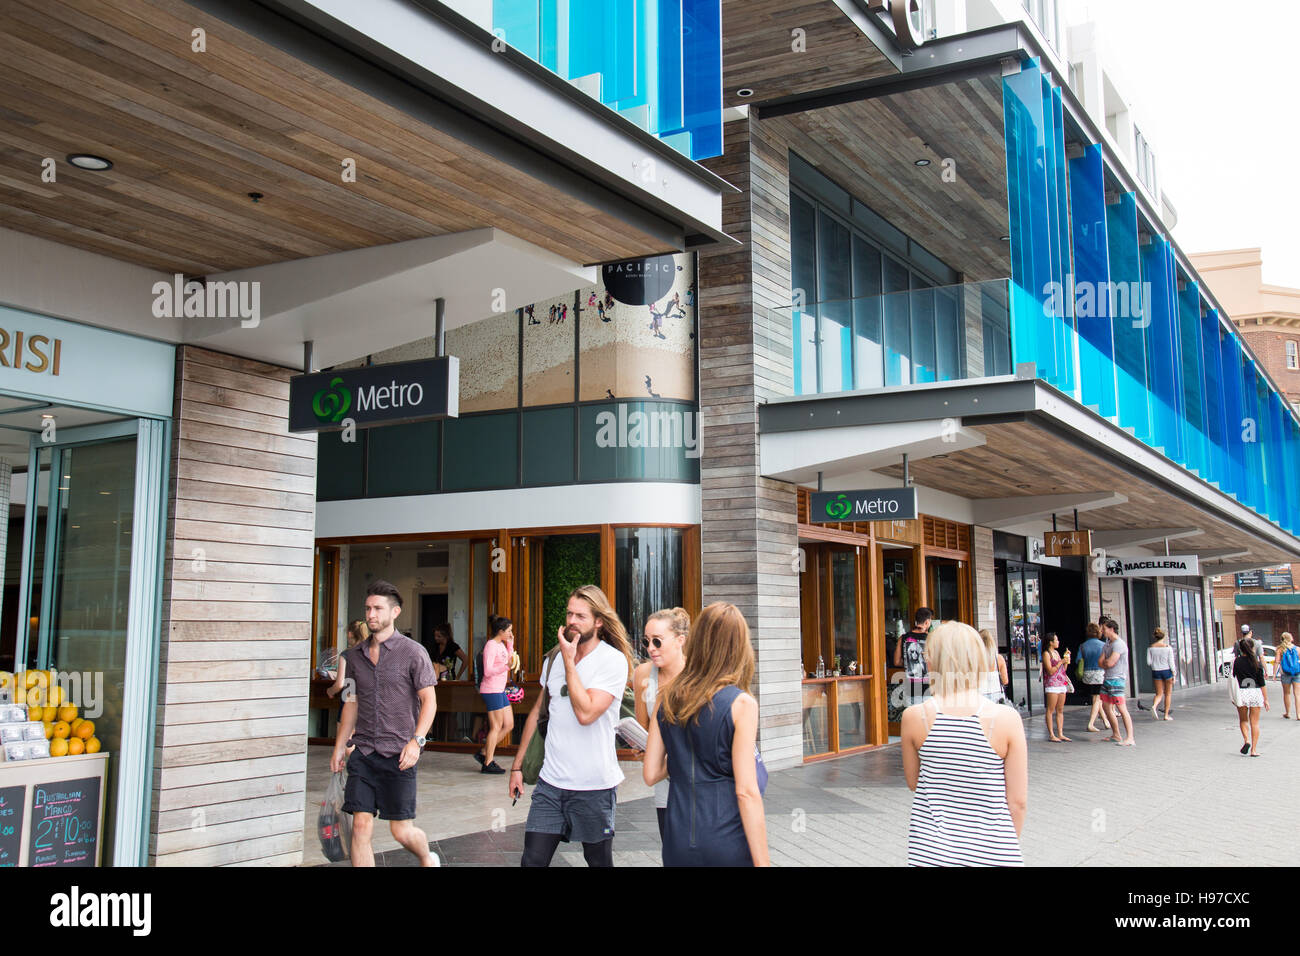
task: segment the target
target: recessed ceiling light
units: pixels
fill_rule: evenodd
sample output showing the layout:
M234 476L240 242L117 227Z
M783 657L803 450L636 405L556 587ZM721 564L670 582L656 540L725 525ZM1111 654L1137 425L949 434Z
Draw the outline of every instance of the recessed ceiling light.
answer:
M1011 238L1009 235L1004 235L1000 237L1000 241L1007 242L1009 242Z
M737 96L745 98L753 96L755 92L750 88L741 88L736 91Z
M925 167L931 165L931 160L922 158L915 161L914 164L919 167Z
M258 203L265 196L259 192L250 192L246 194L254 203Z
M105 171L112 168L113 163L107 159L91 154L77 153L68 155L66 159L68 163L82 169L92 171Z

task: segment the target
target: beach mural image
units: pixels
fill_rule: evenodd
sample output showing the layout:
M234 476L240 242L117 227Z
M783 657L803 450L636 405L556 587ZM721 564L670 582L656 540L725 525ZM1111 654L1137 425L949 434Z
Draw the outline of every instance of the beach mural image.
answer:
M516 408L518 404L519 360L518 313L513 310L446 331L446 349L448 354L457 356L460 361L460 382L459 405L461 413Z
M604 265L601 284L580 289L576 293L524 307L524 405L553 404L574 401L574 337L576 324L581 354L577 395L579 401L664 398L693 401L695 397L694 367L695 283L693 254L675 254Z

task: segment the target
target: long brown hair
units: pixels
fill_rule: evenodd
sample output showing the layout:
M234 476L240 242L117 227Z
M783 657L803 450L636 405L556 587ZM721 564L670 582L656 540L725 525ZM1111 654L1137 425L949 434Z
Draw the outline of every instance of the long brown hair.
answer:
M627 661L629 677L633 669L631 648L626 629L618 615L601 588L594 584L587 584L574 589L569 595L569 599L577 597L589 604L598 623L597 633L599 638L622 653Z
M743 615L734 604L718 602L707 606L696 620L690 634L689 645L691 649L682 672L661 693L660 712L667 722L680 725L699 715L720 689L733 685L748 693L755 668L755 660L748 625Z

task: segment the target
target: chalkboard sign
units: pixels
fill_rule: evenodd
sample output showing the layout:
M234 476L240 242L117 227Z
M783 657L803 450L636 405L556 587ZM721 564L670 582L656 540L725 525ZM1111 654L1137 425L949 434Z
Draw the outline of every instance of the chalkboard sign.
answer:
M0 867L16 867L19 861L23 828L25 786L0 788Z
M77 867L94 867L97 856L97 849L101 777L32 785L32 794L29 857L29 865L36 867L68 866Z

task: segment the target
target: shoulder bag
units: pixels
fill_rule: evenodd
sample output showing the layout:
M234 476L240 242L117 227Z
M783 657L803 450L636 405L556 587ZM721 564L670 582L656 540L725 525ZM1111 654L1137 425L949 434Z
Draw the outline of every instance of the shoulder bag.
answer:
M558 644L546 656L541 678L542 685L540 702L535 729L526 750L520 766L524 783L530 785L536 785L544 760L545 739L549 717L549 673L559 649Z

